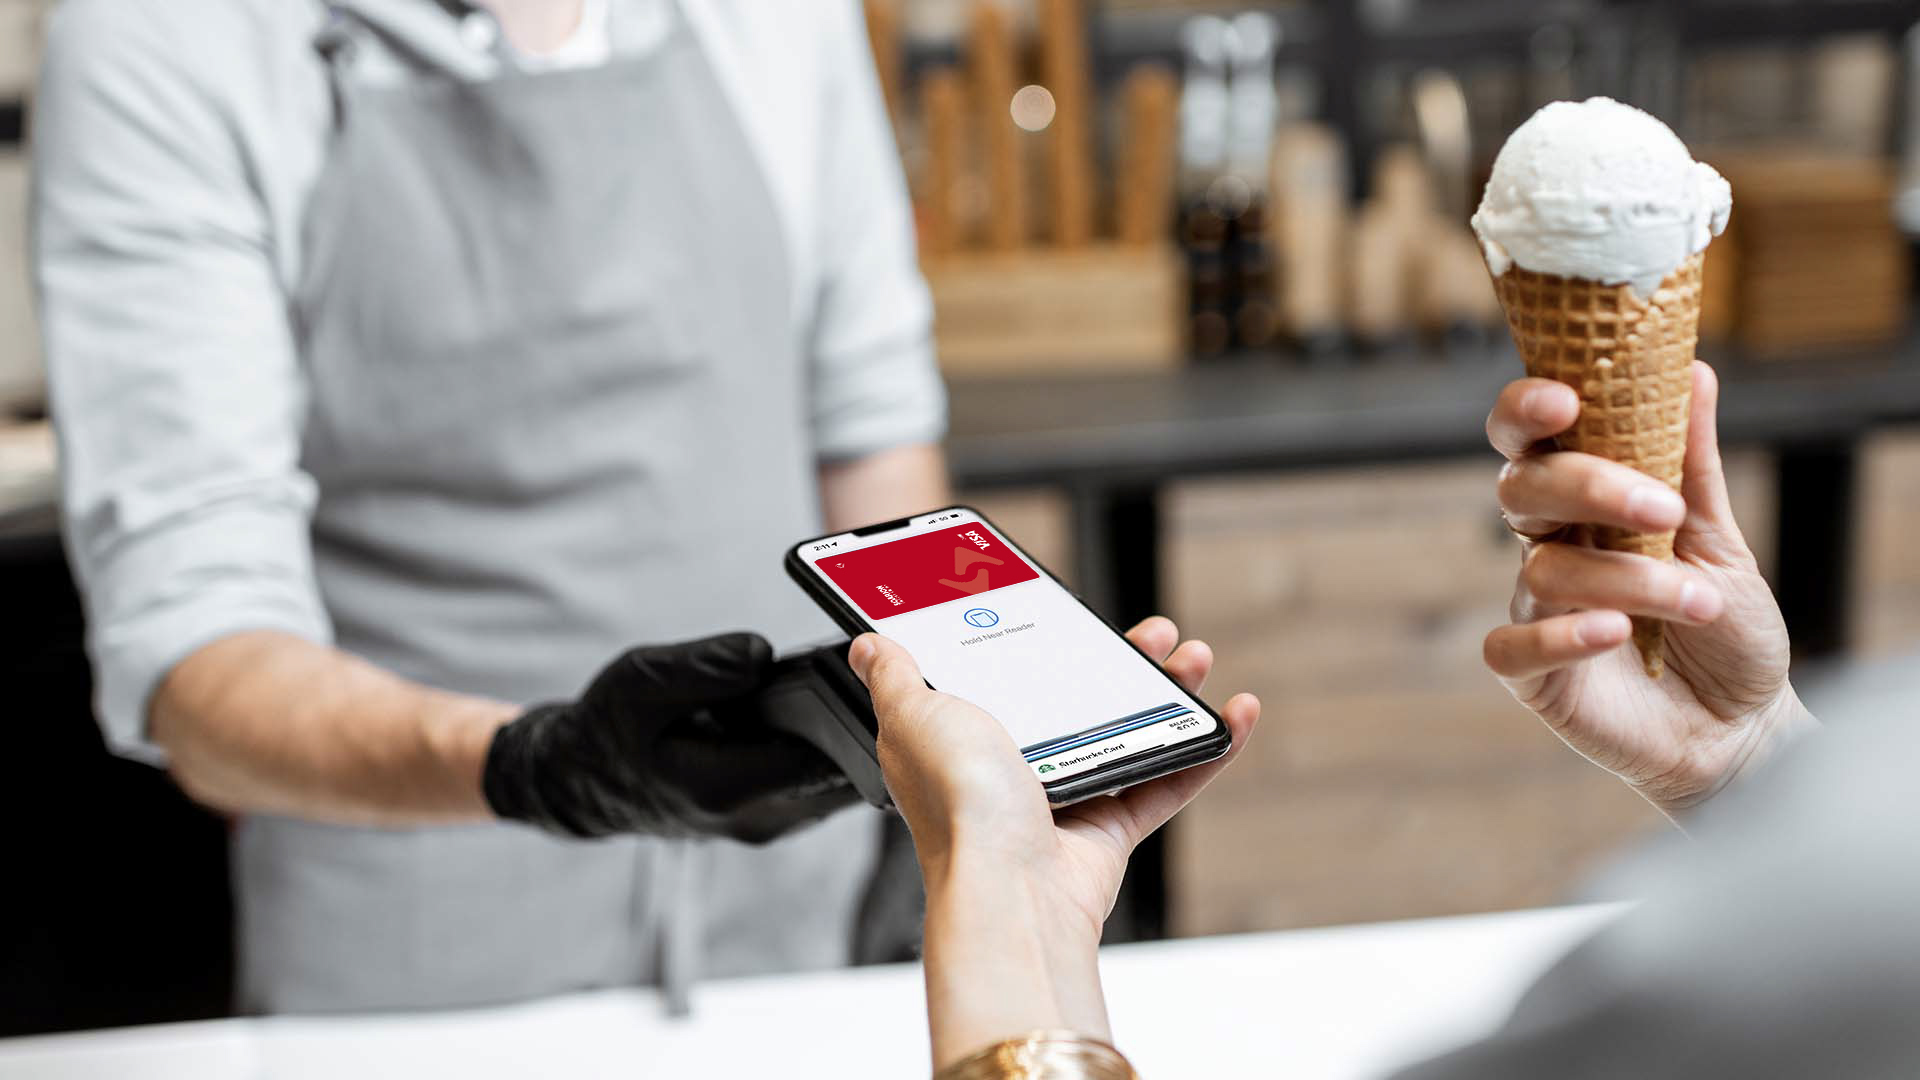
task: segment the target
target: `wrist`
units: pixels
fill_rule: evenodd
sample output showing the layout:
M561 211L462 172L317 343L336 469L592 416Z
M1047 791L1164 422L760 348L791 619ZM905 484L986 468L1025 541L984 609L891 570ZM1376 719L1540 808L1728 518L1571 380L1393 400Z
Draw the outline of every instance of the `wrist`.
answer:
M487 700L448 694L423 711L421 737L428 755L452 792L478 809L492 814L484 789L486 762L496 734L520 713L517 707Z
M1042 932L1054 955L1064 956L1097 950L1103 933L1102 913L1094 912L1077 902L1054 878L1060 871L1037 858L986 845L956 845L923 866L929 912L951 904L955 910L976 911L990 909L1020 916L1023 926Z
M1036 868L1018 865L980 848L961 848L927 869L928 901L925 934L926 977L936 1065L944 1066L995 1041L1042 1029L1066 1029L1104 1039L1110 1033L1098 972L1099 921L1069 900Z
M1693 782L1662 798L1645 789L1641 792L1669 817L1676 818L1703 805L1731 787L1765 771L1766 765L1787 747L1818 728L1819 722L1800 700L1791 684L1787 682L1772 699L1749 716L1725 753L1717 758L1714 768L1705 771Z

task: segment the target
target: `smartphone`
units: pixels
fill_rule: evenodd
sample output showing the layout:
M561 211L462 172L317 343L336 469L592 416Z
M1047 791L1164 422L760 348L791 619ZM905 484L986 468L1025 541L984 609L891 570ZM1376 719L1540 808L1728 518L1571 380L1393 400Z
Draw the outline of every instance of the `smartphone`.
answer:
M930 685L979 705L1005 725L1056 807L1111 792L1222 756L1232 745L1228 728L1213 710L1179 684L977 510L957 506L800 542L787 553L787 572L849 634L877 631L900 644L914 657Z

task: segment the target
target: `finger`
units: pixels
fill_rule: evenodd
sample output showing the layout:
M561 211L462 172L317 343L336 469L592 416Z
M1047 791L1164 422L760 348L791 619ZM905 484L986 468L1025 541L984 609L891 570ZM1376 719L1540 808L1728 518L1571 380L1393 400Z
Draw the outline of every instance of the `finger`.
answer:
M872 695L876 714L884 725L911 715L918 700L931 693L913 658L898 644L878 634L866 633L855 639L849 650L848 663Z
M1696 521L1715 528L1732 527L1734 519L1717 438L1717 408L1719 385L1716 372L1707 363L1695 361L1692 368L1693 384L1686 455L1683 474L1682 493Z
M1096 800L1077 815L1090 819L1104 814L1121 832L1130 847L1160 827L1194 798L1242 752L1259 720L1262 705L1254 695L1242 693L1229 700L1220 712L1232 736L1232 747L1222 758L1139 785L1107 800Z
M1510 461L1502 470L1497 489L1501 507L1515 527L1524 533L1537 534L1546 531L1533 528L1534 524L1567 522L1615 526L1636 531L1661 532L1677 528L1685 518L1686 505L1681 496L1662 483L1627 466L1584 453L1560 452Z
M1142 621L1126 632L1126 637L1157 663L1164 663L1179 641L1178 627L1167 617L1155 615Z
M1489 441L1500 453L1513 460L1531 453L1541 441L1559 434L1573 425L1580 411L1579 395L1570 387L1550 379L1525 378L1511 382L1503 389L1486 421L1486 430Z
M1199 694L1214 664L1214 655L1210 646L1203 641L1193 640L1181 644L1161 665L1188 693Z
M623 698L642 698L654 705L700 704L747 693L759 687L773 663L773 650L765 638L755 633L734 632L683 643L641 646L627 651L595 683L616 686Z
M1717 619L1724 609L1724 597L1710 581L1693 569L1639 555L1560 544L1546 544L1535 551L1522 568L1521 576L1530 595L1549 609L1607 609L1687 623L1704 624Z
M1509 620L1516 623L1529 623L1566 613L1567 609L1549 604L1533 594L1529 588L1525 574L1516 575L1514 594L1509 605ZM1522 569L1530 561L1552 545L1541 544L1535 546L1523 556Z
M1516 680L1535 677L1612 650L1630 639L1631 623L1627 615L1619 611L1593 610L1558 616L1528 624L1511 624L1497 628L1488 635L1483 646L1483 657L1488 668L1503 679Z

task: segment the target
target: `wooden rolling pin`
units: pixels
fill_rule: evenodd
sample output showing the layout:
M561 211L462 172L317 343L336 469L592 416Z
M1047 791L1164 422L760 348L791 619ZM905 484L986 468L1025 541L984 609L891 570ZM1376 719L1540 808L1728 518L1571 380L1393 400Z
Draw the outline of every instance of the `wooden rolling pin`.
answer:
M966 148L966 101L962 77L953 67L944 67L928 72L920 82L921 108L928 152L922 182L921 248L929 254L955 252L966 245L967 225L959 202Z
M1148 64L1129 73L1123 87L1125 134L1122 168L1116 182L1116 233L1121 244L1140 247L1173 242L1173 229L1176 116L1178 105L1178 84L1174 75L1164 67Z
M982 0L975 6L969 52L975 109L987 181L987 246L997 250L1014 250L1024 245L1028 234L1024 171L1022 167L1020 136L1009 111L1017 85L1015 70L1016 49L1010 14L998 0Z
M1355 217L1349 240L1347 318L1349 330L1362 342L1372 345L1389 343L1409 330L1409 246L1402 212L1376 198L1363 205Z
M1059 246L1071 248L1089 244L1094 234L1094 177L1091 156L1091 92L1085 36L1086 26L1081 0L1039 0L1041 80L1054 97L1056 112L1047 134L1048 188L1052 240Z
M1298 124L1282 130L1275 138L1270 182L1271 202L1270 228L1277 271L1277 296L1282 324L1296 339L1307 341L1331 338L1343 327L1342 300L1347 272L1350 210L1349 175L1343 139L1333 129L1317 124Z

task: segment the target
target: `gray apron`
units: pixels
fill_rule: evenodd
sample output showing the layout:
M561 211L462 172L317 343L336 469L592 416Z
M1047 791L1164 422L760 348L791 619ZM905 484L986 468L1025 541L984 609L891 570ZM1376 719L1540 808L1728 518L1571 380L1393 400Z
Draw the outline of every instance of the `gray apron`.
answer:
M328 32L339 124L307 215L308 262L293 306L311 398L302 459L321 489L312 529L319 583L340 647L424 684L526 704L571 696L624 647L738 628L761 630L780 647L819 637L830 630L780 572L782 549L820 524L802 363L773 202L726 94L683 18L649 52L590 69L464 82L412 52L376 4L338 3ZM628 839L572 843L508 825L374 831L255 816L237 834L242 1006L251 1011L322 1011L466 1005L687 975L693 955L708 974L823 966L844 962L853 907L875 834L875 818L858 811L765 849ZM358 77L363 58L410 63L418 76L399 85Z

